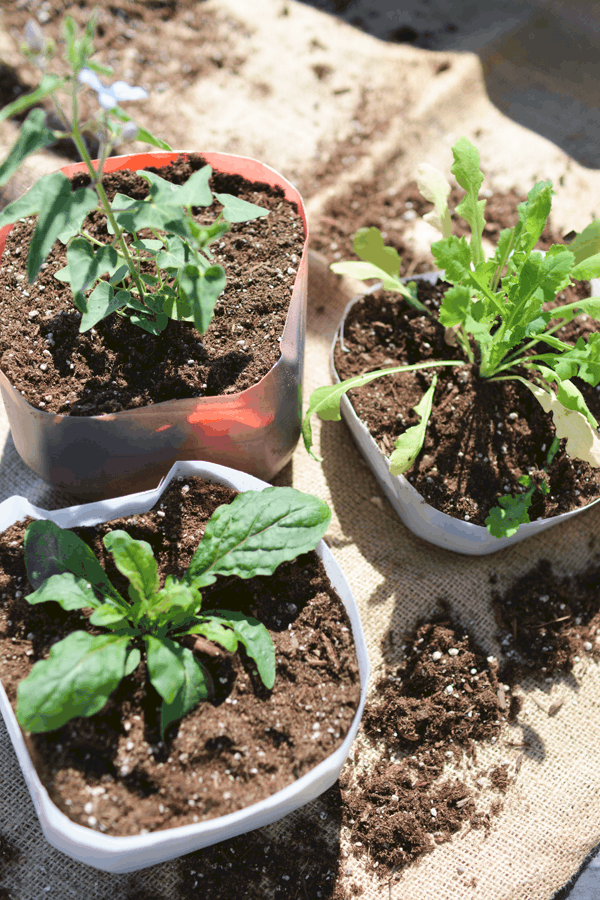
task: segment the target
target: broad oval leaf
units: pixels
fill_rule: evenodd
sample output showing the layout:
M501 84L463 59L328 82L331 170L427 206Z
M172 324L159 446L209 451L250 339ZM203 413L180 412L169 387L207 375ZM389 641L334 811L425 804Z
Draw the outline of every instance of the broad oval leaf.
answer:
M116 612L115 608L109 605L102 605L98 599L89 581L85 578L78 577L71 572L65 572L53 575L46 579L38 589L24 598L32 605L52 601L58 603L65 611L90 607L94 608L99 607L109 609L114 614L121 618L122 614Z
M260 678L269 691L274 685L276 670L276 662L274 645L267 628L259 621L238 611L216 610L214 615L230 625L239 641L243 644L249 657L255 662Z
M100 281L87 300L86 309L82 316L79 329L80 333L84 333L92 328L99 322L115 311L128 305L131 295L129 291L121 290L115 293L113 286L105 281Z
M151 635L145 635L144 639L146 646L148 670L152 684L163 699L169 704L173 704L178 693L184 684L185 678L185 672L183 658L185 648L166 637L161 638Z
M121 606L126 607L126 603L109 581L105 572L90 547L76 535L67 529L63 529L48 520L38 520L30 524L26 530L24 540L25 560L29 581L34 588L38 588L50 576L68 571L89 582L104 595L112 599Z
M214 696L214 684L209 671L195 656L192 651L177 644L180 652L179 658L183 672L183 676L181 686L172 701L163 700L161 708L161 732L164 738L165 732L169 724L180 719L201 701L207 700Z
M198 587L213 582L218 574L249 578L255 575L271 575L280 564L314 548L327 529L331 515L328 505L317 498L288 487L272 487L260 492L250 491L237 495L232 503L218 507L207 524L204 537L193 557L186 577Z
M17 694L17 719L24 730L36 733L55 730L77 716L90 716L100 711L105 705L110 695L117 687L124 674L130 636L109 634L94 637L86 632L77 631L52 646L49 658L35 663L28 677L19 683Z
M229 652L234 652L237 650L238 642L234 632L231 627L229 627L216 615L214 616L208 616L185 632L186 635L195 634L201 635L212 641L217 643Z
M121 573L127 577L135 591L143 598L151 598L159 589L158 566L150 546L147 542L135 540L126 532L122 530L114 530L105 535L103 542L106 548L113 556L117 567Z

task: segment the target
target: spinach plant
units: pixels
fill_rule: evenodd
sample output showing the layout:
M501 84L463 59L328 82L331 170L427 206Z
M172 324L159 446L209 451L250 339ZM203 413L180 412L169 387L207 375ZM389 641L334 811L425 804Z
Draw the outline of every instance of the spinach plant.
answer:
M452 148L454 163L451 170L466 195L455 210L471 226L471 241L452 235L448 198L451 186L437 169L426 164L419 169L419 189L435 208L425 218L442 232L443 238L431 245L435 263L451 286L445 293L437 317L462 350L464 360L438 360L372 371L331 386L320 387L313 392L303 424L305 446L314 457L310 419L315 412L327 420L340 420L340 398L347 392L388 374L447 366L475 365L480 378L493 382L515 380L534 395L546 413L552 413L557 439L566 439L566 453L600 467L600 441L597 422L572 378L576 376L594 387L600 382L600 333L591 333L588 339L580 338L573 347L555 335L565 322L582 313L600 321L600 296L549 307L573 279L589 279L600 275L600 220L594 221L568 245L552 245L545 254L534 250L549 216L553 191L551 181L538 182L518 207L519 219L514 227L501 231L493 257L487 259L482 241L485 200L478 197L483 178L477 149L463 136ZM377 228L359 230L353 247L363 261L333 263L332 271L362 279L380 277L384 289L401 293L409 303L414 303L414 285L403 286L399 278L400 259L394 249L385 246ZM502 497L485 522L489 532L496 537L513 534L521 523L529 521L529 509L536 489L544 491L544 479L538 485L525 475L524 492ZM421 421L400 435L390 458L390 473L399 474L411 467L422 447L434 400L437 375L415 409Z
M162 699L161 724L163 735L169 724L181 718L200 701L210 698L213 691L210 673L193 651L181 643L187 636L200 635L234 653L241 643L254 663L265 687L272 689L275 678L275 651L266 626L242 612L203 608L202 589L216 581L217 575L247 579L257 575L271 575L279 564L314 549L327 527L332 513L323 501L289 487L273 487L260 492L250 491L236 496L232 503L217 507L207 524L204 535L182 579L167 576L162 587L159 582L157 562L147 541L135 540L122 529L105 534L104 545L114 558L117 569L129 580L128 597L123 597L113 586L91 549L75 534L43 519L30 524L25 535L25 560L30 583L36 589L25 598L31 604L55 601L65 610L91 610L89 624L103 630L96 636L80 629L52 646L49 657L35 663L29 675L18 686L16 718L26 731L50 732L78 716L90 716L100 711L123 678L135 671L144 653L150 681Z
M89 173L91 184L73 191L69 179L61 172L44 175L31 189L0 212L0 228L35 213L39 218L30 244L27 264L29 283L33 282L57 239L67 246L67 265L54 276L70 285L75 305L81 314L80 332L86 332L111 313L127 315L132 323L155 335L164 330L170 319L193 322L200 333L206 331L212 318L214 307L227 282L224 269L213 261L210 245L228 231L231 224L249 221L268 214L268 210L226 193L213 193L208 184L212 171L208 165L195 172L183 185L174 185L152 172L139 172L149 185L149 195L140 201L118 193L110 203L102 183L105 161L116 145L135 138L168 151L170 146L136 124L121 108L119 103L147 98L145 89L118 81L106 86L99 78L113 71L93 61L94 17L81 35L69 16L63 26L64 58L69 75L56 75L49 70L57 51L34 22L27 24L24 51L42 73L38 88L1 109L0 121L33 107L23 125L18 139L0 166L0 186L8 180L28 156L60 139L71 138ZM85 217L97 210L105 214L110 239L104 243L85 230ZM90 121L80 123L80 90L85 87L95 92L100 113ZM211 224L202 226L192 216L193 208L210 207L217 200L222 210ZM48 126L40 101L50 98L61 125L57 128ZM99 142L99 160L92 161L85 135L93 135Z

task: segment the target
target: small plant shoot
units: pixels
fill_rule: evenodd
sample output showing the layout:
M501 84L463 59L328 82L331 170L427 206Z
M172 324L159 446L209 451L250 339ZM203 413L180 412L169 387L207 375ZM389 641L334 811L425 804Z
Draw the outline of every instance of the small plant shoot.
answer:
M63 77L50 73L50 65L57 52L33 20L26 26L24 50L28 58L40 69L41 79L37 89L1 109L0 121L34 107L23 124L19 138L0 167L0 186L6 182L29 155L61 139L72 139L89 174L90 186L72 190L70 180L61 172L45 175L27 192L0 212L0 228L28 216L39 216L28 253L28 280L32 284L57 239L67 246L67 265L54 276L70 285L75 305L81 315L80 332L86 332L112 313L128 317L133 324L154 335L164 330L170 319L193 323L200 333L207 331L215 305L226 284L225 270L213 261L210 245L228 231L231 225L266 216L269 211L232 195L212 192L209 186L211 166L204 166L181 185L172 184L154 173L140 172L149 185L148 197L137 201L119 193L110 203L102 183L106 161L114 147L134 138L167 151L171 146L137 125L119 104L148 97L145 89L118 81L105 85L99 76L111 76L111 70L93 61L94 16L83 34L79 34L72 19L67 16L63 29L64 58L71 73ZM86 231L85 217L98 209L108 220L109 241L101 242ZM83 88L95 92L98 110L94 119L80 124L80 92ZM222 208L210 225L199 225L192 212L216 203ZM50 128L39 102L49 97L63 125ZM98 161L92 161L88 147L90 135L99 144Z
M566 452L596 467L600 466L600 441L597 422L572 378L576 377L595 387L600 381L600 332L579 339L574 347L555 335L565 322L582 313L600 322L600 296L551 307L559 293L574 281L600 276L600 219L593 222L568 245L553 245L544 253L534 250L549 217L553 192L551 181L538 182L518 207L519 219L514 227L501 231L494 255L487 259L482 242L485 200L478 197L483 178L477 149L464 136L454 144L452 173L466 193L455 211L471 228L471 241L452 235L448 199L451 187L440 171L429 165L420 166L417 184L424 197L435 205L425 218L444 235L431 246L436 265L451 286L445 293L437 316L463 352L464 360L425 362L374 371L313 391L303 425L304 444L314 458L310 420L314 413L327 420L340 420L340 398L349 390L390 374L444 366L476 365L480 378L493 382L515 380L534 395L546 413L552 413L556 437L544 467L550 466L561 439L566 439ZM361 279L380 278L383 289L397 292L429 315L434 314L416 301L414 283L406 286L398 279L401 261L395 249L385 246L378 228L361 229L354 238L354 249L362 262L333 263L332 271ZM529 510L536 489L546 493L544 478L537 483L526 475L513 496L502 496L485 522L490 534L500 537L514 534L519 525L529 521ZM435 398L435 379L415 410L421 420L398 437L390 461L390 473L398 475L411 467L422 447Z
M48 732L59 728L77 716L91 716L100 711L118 685L145 658L150 682L161 697L161 728L163 737L168 726L183 717L197 704L214 696L210 672L187 643L197 635L234 653L241 643L266 688L272 689L275 678L275 652L269 633L262 623L239 611L204 608L202 590L221 576L247 579L257 575L271 575L279 565L315 548L328 526L331 514L325 502L289 487L273 487L260 492L250 491L236 496L232 503L217 507L207 524L205 533L181 581L169 576L160 585L157 562L147 541L135 540L121 529L105 534L104 543L120 573L130 581L126 598L113 587L91 549L78 536L44 519L29 524L25 536L25 559L29 580L35 590L25 598L31 605L53 601L66 610L87 610L90 624L102 632L95 636L84 630L74 632L52 646L49 657L35 663L29 675L18 686L16 718L27 732Z

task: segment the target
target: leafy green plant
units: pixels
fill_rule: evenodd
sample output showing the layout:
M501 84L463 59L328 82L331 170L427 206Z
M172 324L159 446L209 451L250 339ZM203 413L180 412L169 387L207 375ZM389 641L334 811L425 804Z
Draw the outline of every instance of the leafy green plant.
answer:
M600 467L600 441L597 422L572 378L576 376L594 387L600 382L600 333L591 333L588 339L580 338L574 347L556 337L555 332L575 316L584 313L600 321L600 296L548 308L572 281L600 276L600 219L593 222L568 245L552 245L545 254L534 250L551 212L552 182L538 182L518 207L519 219L514 227L501 231L494 255L487 259L482 242L485 200L478 197L483 178L477 149L464 137L454 144L452 173L467 194L455 210L471 226L471 241L452 235L448 198L451 186L436 168L424 164L419 171L419 189L435 208L425 218L442 232L443 238L431 245L435 263L451 286L445 293L437 317L463 352L464 359L431 361L374 371L313 391L302 427L305 445L313 457L311 418L316 411L325 420L340 420L340 398L348 391L386 375L443 366L475 365L481 378L493 382L516 380L535 396L545 411L552 413L557 439L566 439L566 453ZM384 289L401 293L409 303L414 303L413 287L401 285L399 278L400 259L394 249L386 247L377 228L359 230L353 246L363 261L333 263L332 271L361 279L380 277ZM422 447L434 400L435 376L428 391L415 409L421 421L400 435L390 458L390 472L396 476L411 467ZM535 486L527 482L527 494L502 498L486 520L488 529L496 538L513 533L520 523L527 521ZM547 346L544 352L535 352L541 342Z
M213 193L208 185L212 170L208 165L195 172L184 185L174 185L152 172L139 172L149 184L149 196L139 201L118 193L110 203L101 182L107 157L116 145L135 138L168 151L170 146L136 124L121 108L119 103L147 98L145 89L118 81L105 86L98 76L111 74L111 70L93 61L94 17L81 35L69 16L63 26L64 59L70 74L61 77L48 71L57 49L45 40L38 25L30 22L26 31L25 53L39 67L42 77L37 88L2 109L0 121L33 107L22 127L20 136L0 166L0 186L8 180L28 156L60 139L71 138L90 175L91 185L73 191L69 179L61 172L45 175L27 192L0 212L0 228L32 214L39 216L28 253L28 279L32 284L57 239L67 246L67 265L54 277L71 285L74 303L81 314L80 332L86 332L111 313L127 315L132 323L155 335L164 330L170 319L193 322L201 334L209 326L217 299L226 285L225 269L213 262L210 245L228 231L232 223L246 222L267 215L269 211L229 194ZM107 217L110 240L103 244L84 229L86 217L97 209ZM80 124L80 90L86 87L95 92L99 108L98 117ZM216 199L223 209L209 226L201 226L191 214L194 208L211 206ZM49 128L44 111L35 105L50 97L62 128ZM92 161L85 136L91 134L99 141L99 160Z
M53 600L65 610L91 609L90 625L104 630L99 635L77 630L52 646L49 657L35 663L29 675L18 686L16 719L29 732L50 732L78 716L90 716L100 711L123 678L133 672L145 655L150 682L161 697L161 732L214 693L210 673L193 651L181 641L199 635L234 653L241 643L252 660L265 687L272 688L275 680L275 650L265 625L242 612L203 608L202 589L216 581L217 575L247 579L257 575L271 575L278 565L314 548L326 530L332 513L323 501L288 487L273 487L260 492L250 491L236 496L232 503L218 507L208 522L203 537L181 581L168 575L162 588L159 582L157 562L148 543L134 539L121 529L105 534L104 545L114 558L115 566L129 581L127 599L114 588L92 550L75 534L43 519L29 524L25 536L25 560L30 583L36 589L25 598L32 605Z

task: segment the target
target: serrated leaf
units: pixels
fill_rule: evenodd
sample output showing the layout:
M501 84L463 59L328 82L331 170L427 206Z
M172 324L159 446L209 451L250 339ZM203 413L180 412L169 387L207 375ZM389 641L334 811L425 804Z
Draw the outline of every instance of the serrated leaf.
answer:
M261 680L267 689L272 689L275 680L276 668L275 649L269 633L265 626L257 620L238 611L216 610L214 614L230 625L239 641L243 644L249 657L255 662Z
M426 200L434 204L434 211L424 215L423 219L440 231L446 239L451 236L451 219L448 204L448 199L451 189L450 184L440 171L431 165L424 163L417 168L417 187Z
M472 290L463 285L458 285L447 290L444 294L439 312L439 322L446 327L452 327L464 323L471 299Z
M190 563L186 578L198 588L213 582L217 575L236 575L242 578L272 574L280 563L294 559L300 554L313 549L326 531L331 515L329 508L322 500L288 487L272 487L260 492L250 491L237 495L231 504L222 505L215 510L207 524L204 536Z
M82 316L79 329L80 333L84 333L92 328L99 322L117 310L127 306L131 298L130 292L123 290L115 292L111 284L101 280L87 300L85 311Z
M433 243L431 249L437 266L444 271L446 279L455 285L469 278L470 273L471 253L464 237L449 236L449 238Z
M232 195L224 193L215 193L215 197L223 206L223 215L225 220L230 223L239 223L251 221L268 215L269 211L257 205L250 203Z
M144 635L144 641L146 645L148 670L152 684L163 699L169 704L173 704L177 695L183 686L186 677L183 660L185 648L166 637L160 638L153 635Z
M135 540L126 532L122 530L114 530L105 535L103 539L104 546L113 556L115 564L120 572L127 577L133 588L141 598L149 600L159 589L158 566L150 545L145 541Z
M484 176L479 167L480 156L477 150L466 137L461 137L452 148L454 163L451 169L459 184L468 193L456 208L456 212L466 220L471 228L472 236L470 244L472 258L475 265L483 261L484 257L481 240L485 222L483 215L486 201L477 199Z
M41 109L32 109L22 126L17 140L0 166L0 186L4 185L9 180L25 159L37 151L54 143L57 138L55 132L45 126L45 111ZM0 121L2 116L0 112Z
M110 582L104 570L90 548L78 537L69 530L61 528L48 520L38 520L30 524L25 532L24 545L26 567L29 581L34 588L39 588L48 577L68 571L89 582L104 595L111 598L119 604L126 607L125 602Z
M499 505L491 510L485 521L486 528L491 535L497 538L510 537L516 533L520 525L530 522L529 514L534 488L523 494L513 495L505 495L499 498Z
M201 701L207 700L214 696L214 686L211 674L206 668L194 655L190 650L179 645L174 645L179 647L180 654L179 658L183 673L182 684L172 702L164 700L161 709L161 732L164 738L165 732L169 724L180 719Z
M427 426L431 413L434 393L437 382L438 376L434 375L430 386L420 401L414 408L415 413L420 417L420 423L409 428L396 440L394 452L390 455L390 473L397 476L411 467L423 446Z
M46 579L38 589L24 598L32 605L52 601L57 603L65 610L72 610L90 607L95 608L101 605L90 583L84 578L79 577L70 572L65 572L53 575ZM115 611L113 607L107 605L108 609Z
M542 233L550 213L552 193L552 182L537 182L529 192L526 200L518 206L520 226L518 237L518 247L527 255L537 243Z
M24 730L36 733L55 730L77 716L90 716L100 711L105 705L110 695L117 687L124 674L130 636L109 634L94 637L84 631L76 631L51 647L49 659L36 662L28 677L19 683L17 694L17 719Z

